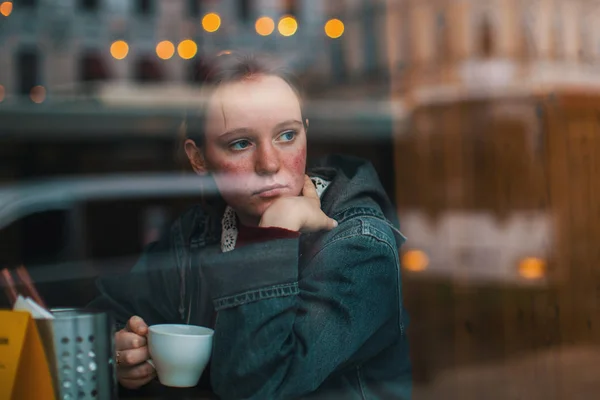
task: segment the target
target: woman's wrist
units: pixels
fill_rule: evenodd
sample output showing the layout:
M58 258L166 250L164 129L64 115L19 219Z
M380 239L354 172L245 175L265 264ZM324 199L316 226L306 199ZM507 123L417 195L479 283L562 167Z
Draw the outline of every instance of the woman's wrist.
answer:
M264 228L275 228L284 229L289 231L300 232L300 225L289 218L284 218L276 220L272 220L263 216L259 224L259 227Z

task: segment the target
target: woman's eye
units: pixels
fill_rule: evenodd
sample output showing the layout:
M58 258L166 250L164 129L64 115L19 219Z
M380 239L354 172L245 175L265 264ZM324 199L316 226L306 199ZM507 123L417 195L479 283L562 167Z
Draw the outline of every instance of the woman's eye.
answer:
M287 142L292 141L295 137L296 136L296 132L292 130L288 131L286 131L282 133L279 137L280 140Z
M235 151L243 150L249 147L250 146L250 142L247 140L241 140L231 144L230 147L233 150L237 150Z

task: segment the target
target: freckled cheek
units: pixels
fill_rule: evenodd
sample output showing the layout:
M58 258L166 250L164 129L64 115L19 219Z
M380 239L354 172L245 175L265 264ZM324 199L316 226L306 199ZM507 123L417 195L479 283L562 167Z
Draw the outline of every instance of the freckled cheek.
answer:
M289 156L286 162L287 168L290 172L294 181L297 186L296 189L301 190L303 186L304 182L304 178L306 166L306 149L304 146L301 150L294 154Z
M220 160L222 161L212 163L211 170L218 175L223 175L221 179L216 178L217 184L220 188L234 184L238 192L238 196L248 191L249 189L249 180L247 177L252 173L252 169L244 162L229 162Z

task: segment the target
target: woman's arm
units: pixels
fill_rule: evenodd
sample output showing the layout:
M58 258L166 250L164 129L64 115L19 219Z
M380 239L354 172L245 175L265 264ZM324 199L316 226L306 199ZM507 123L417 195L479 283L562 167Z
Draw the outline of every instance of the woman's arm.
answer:
M296 398L314 391L334 372L356 365L376 355L402 336L401 294L398 255L392 232L383 221L367 217L357 217L342 222L338 228L327 234L320 250L299 274L298 267L298 239L285 239L250 245L212 258L207 256L202 263L218 314L215 331L211 374L214 391L224 398Z
M167 235L159 241L151 244L147 247L134 267L125 273L103 276L98 279L97 285L101 295L91 302L87 307L111 312L115 318L119 329L125 326L130 317L136 315L141 317L149 325L157 323L178 321L177 309L179 304L177 295L180 290L176 263L170 237Z

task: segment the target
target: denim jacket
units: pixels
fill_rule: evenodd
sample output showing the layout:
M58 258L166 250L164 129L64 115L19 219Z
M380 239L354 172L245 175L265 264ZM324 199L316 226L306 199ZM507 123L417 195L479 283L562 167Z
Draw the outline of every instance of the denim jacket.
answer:
M362 160L343 156L329 156L308 174L332 181L321 199L323 211L340 224L332 231L300 235L300 239L280 239L250 244L223 254L220 247L222 207L194 207L177 220L162 240L150 246L129 275L103 278L97 282L102 295L89 306L111 311L122 325L133 315L140 315L149 325L159 323L182 323L214 327L213 350L209 371L212 390L223 399L411 399L411 370L406 332L407 316L403 309L399 249L404 240L398 228L396 212L370 164Z

